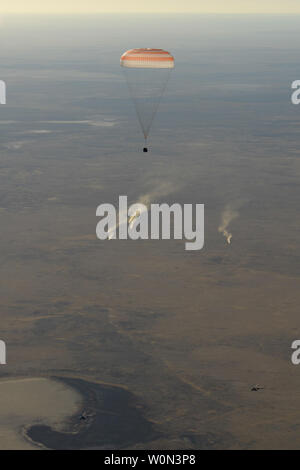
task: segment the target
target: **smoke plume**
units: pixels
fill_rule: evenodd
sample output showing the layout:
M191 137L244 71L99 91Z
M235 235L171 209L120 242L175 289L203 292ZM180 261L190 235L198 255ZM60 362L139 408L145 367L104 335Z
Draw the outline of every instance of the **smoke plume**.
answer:
M178 186L173 183L169 182L162 182L153 189L141 196L137 199L137 203L144 204L148 208L150 207L151 203L157 200L161 197L166 196L178 190ZM114 227L110 229L108 238L109 240L114 237L117 230L120 226L119 221ZM135 219L140 216L140 211L137 211L134 215L128 218L128 224L131 228ZM118 217L120 221L120 215L125 215L119 213Z
M218 228L218 231L223 234L226 239L227 243L230 244L233 236L232 233L230 233L228 229L231 222L239 216L239 212L231 207L230 205L227 205L224 210L221 217L221 222Z

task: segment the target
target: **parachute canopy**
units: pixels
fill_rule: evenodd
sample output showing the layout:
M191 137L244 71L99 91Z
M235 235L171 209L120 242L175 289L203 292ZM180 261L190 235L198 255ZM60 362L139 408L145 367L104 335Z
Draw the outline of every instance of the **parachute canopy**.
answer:
M136 109L137 114L145 139L147 139L152 123L168 81L171 70L174 68L174 58L170 53L161 49L140 48L126 51L121 57L120 62L127 80L130 93Z
M122 67L131 68L153 68L157 69L174 68L174 59L170 53L161 49L139 48L141 49L133 49L129 50L122 55L120 62Z

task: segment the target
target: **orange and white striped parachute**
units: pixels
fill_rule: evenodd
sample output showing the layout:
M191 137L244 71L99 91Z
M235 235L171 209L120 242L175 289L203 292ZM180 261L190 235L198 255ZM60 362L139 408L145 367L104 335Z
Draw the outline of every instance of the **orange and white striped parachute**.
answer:
M121 66L128 68L153 68L157 69L174 68L174 59L170 53L161 49L157 49L142 48L136 49L129 50L123 54L120 60Z
M170 53L162 49L139 48L126 51L121 57L120 62L126 77L130 93L135 106L138 118L146 141L154 118L169 78L170 72L174 67L174 58Z

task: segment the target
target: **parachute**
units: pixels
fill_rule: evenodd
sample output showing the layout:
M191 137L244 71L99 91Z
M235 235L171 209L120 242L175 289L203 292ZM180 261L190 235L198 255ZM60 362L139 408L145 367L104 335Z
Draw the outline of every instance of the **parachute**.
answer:
M144 152L148 152L147 145L147 139L160 102L168 82L171 70L174 68L174 58L170 53L161 49L139 48L141 49L130 49L121 56L120 63L123 68L131 97L134 103L138 119L144 136L145 142Z

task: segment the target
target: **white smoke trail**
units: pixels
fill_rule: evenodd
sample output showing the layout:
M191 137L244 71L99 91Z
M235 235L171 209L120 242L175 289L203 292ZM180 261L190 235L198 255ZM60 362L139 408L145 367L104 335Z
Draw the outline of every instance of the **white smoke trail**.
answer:
M162 183L155 187L156 188L147 193L143 195L138 199L138 203L144 204L148 208L152 202L153 202L159 198L162 197L166 196L178 190L178 186L175 186L175 184L170 182L162 182Z
M160 197L164 197L171 193L176 191L179 187L174 184L169 182L164 182L156 186L156 188L143 195L138 198L137 203L145 205L148 209L152 202L156 200ZM109 234L108 238L109 240L113 239L115 235L117 230L120 226L119 221L115 226L109 230ZM140 211L137 211L133 216L129 217L127 213L129 227L132 227L135 219L140 216ZM118 220L126 214L123 212L118 214Z
M226 239L227 243L230 244L233 236L228 230L228 228L231 222L239 216L239 212L231 207L230 205L227 205L222 213L220 226L218 227L218 231L223 234Z
M139 217L141 215L141 211L139 210L137 210L135 214L130 217L128 222L129 228L133 228L134 223L135 219Z
M114 238L117 230L119 228L120 224L118 221L117 224L109 230L108 240L110 240ZM120 220L122 218L123 221L123 216L125 216L125 212L119 212L118 215L118 220ZM126 214L127 216L127 213Z

